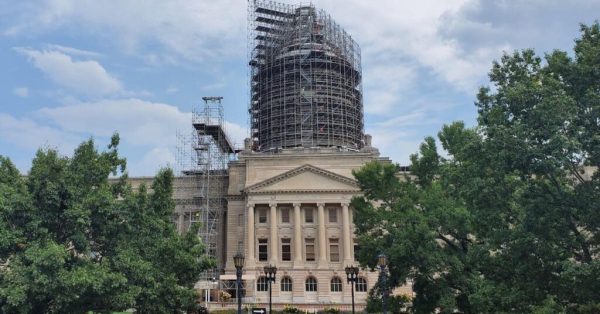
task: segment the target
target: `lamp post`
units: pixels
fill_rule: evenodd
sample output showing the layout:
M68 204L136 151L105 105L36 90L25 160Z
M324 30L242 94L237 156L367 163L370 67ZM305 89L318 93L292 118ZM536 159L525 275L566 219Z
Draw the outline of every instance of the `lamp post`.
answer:
M238 314L242 314L241 303L241 288L242 270L244 266L245 258L241 253L237 253L233 258L234 259L234 263L236 270L236 280L237 282L236 293L238 304L238 308L237 312Z
M354 286L358 280L358 274L359 270L358 267L354 266L348 266L344 268L347 276L347 282L351 284L351 288L352 306L352 313L354 314L355 313L354 292Z
M277 269L275 266L270 265L264 267L264 271L266 275L266 278L269 283L269 313L272 313L272 283L275 281Z
M387 260L387 256L383 253L378 256L378 266L380 267L380 271L382 290L382 306L383 314L387 314L387 304L388 292L386 279L386 267L388 262Z

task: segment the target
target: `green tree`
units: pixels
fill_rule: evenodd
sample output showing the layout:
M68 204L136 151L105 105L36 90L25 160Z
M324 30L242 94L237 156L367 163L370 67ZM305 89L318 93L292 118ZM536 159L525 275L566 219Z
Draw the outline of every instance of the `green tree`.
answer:
M412 281L416 295L413 301L414 312L469 313L525 312L548 313L597 313L600 309L600 174L597 170L600 165L600 28L597 22L591 26L581 25L581 37L575 41L574 59L561 50L545 55L545 63L530 49L504 56L494 64L490 73L491 87L482 88L477 97L478 125L467 129L461 121L444 126L437 136L447 156L439 155L434 138L427 138L417 154L411 156L411 176L398 177L394 166L371 163L354 173L365 195L352 201L357 211L356 222L361 251L358 257L362 264L374 266L379 251L390 255L391 284L397 285Z
M135 192L127 182L124 159L120 158L117 151L119 137L114 135L107 151L98 152L92 140L82 143L75 151L73 157L62 157L53 149L38 150L28 176L23 178L8 158L0 157L0 313L60 313L109 312L133 308L143 313L170 313L194 308L197 297L193 287L201 271L211 265L211 261L204 257L204 248L193 231L179 236L171 220L171 214L174 208L172 193L173 173L168 168L159 171L151 187L151 194L144 185ZM109 182L110 175L119 177Z

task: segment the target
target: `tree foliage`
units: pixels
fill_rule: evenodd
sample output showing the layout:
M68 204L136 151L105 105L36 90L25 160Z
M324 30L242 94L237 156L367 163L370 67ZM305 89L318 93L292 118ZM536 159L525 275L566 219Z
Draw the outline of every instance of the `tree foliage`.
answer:
M413 310L418 313L527 313L600 313L600 172L596 171L600 165L600 26L596 23L591 26L581 25L581 37L575 41L574 58L561 50L545 55L544 62L531 49L504 55L500 61L494 63L489 76L492 86L482 88L477 96L478 125L469 129L460 121L443 126L437 137L447 155L439 155L434 138L426 138L419 153L411 156L411 176L399 177L393 165L371 163L354 173L365 195L352 200L357 211L355 219L361 250L358 257L362 264L374 266L378 252L389 254L392 285L401 285L411 280L416 295L413 301Z
M71 157L60 156L54 149L38 150L28 176L24 178L8 159L0 156L0 313L61 313L108 312L134 308L142 313L169 313L193 308L197 297L193 288L199 274L212 263L203 257L204 249L194 232L179 236L170 218L174 207L172 196L173 173L167 168L157 174L149 192L145 185L135 192L128 183L125 171L125 160L119 157L117 150L119 139L115 134L107 151L98 152L92 140L82 143ZM110 182L108 177L121 174Z

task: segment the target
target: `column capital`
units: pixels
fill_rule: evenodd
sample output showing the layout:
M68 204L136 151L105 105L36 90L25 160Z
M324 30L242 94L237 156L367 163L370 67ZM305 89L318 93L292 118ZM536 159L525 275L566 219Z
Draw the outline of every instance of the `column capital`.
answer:
M277 202L270 202L269 205L269 207L273 208L274 206L276 208L278 204Z
M350 203L345 201L346 202L342 202L340 203L342 207L347 207L345 208L349 207Z
M320 209L321 208L325 206L325 203L317 203L317 205Z
M247 203L246 205L247 209L254 208L255 206L255 204L253 203Z
M296 202L294 204L293 202L293 207L296 208L297 207L301 207L301 204L303 203Z

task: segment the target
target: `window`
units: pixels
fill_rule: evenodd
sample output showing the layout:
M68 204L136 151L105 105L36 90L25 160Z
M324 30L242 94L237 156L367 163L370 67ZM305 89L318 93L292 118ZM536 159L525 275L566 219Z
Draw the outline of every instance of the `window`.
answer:
M281 280L281 291L284 292L291 292L293 287L292 286L292 281L290 277L288 276L284 276Z
M305 241L305 246L306 250L305 253L306 257L306 261L315 261L315 239L313 238L306 238Z
M333 262L339 262L340 260L339 255L339 239L329 239L330 247L330 261Z
M257 283L257 291L268 291L268 282L266 277L264 276L262 276L258 278Z
M239 214L238 217L238 226L243 226L244 218L243 214Z
M329 217L329 223L337 223L337 208L330 208L328 209Z
M342 292L342 282L340 278L336 276L332 278L330 284L330 288L331 292Z
M264 209L259 209L258 214L258 222L261 223L267 223L267 210L263 208Z
M306 208L304 209L305 215L305 222L308 223L314 223L313 210L312 208Z
M367 284L366 280L362 277L359 277L355 285L355 290L358 292L366 292L367 290Z
M287 238L283 238L282 240L281 238L282 246L282 250L281 248L282 256L282 261L291 261L291 239Z
M287 208L283 208L281 211L281 217L282 223L290 223L290 210Z
M310 276L306 279L305 286L305 290L308 292L316 292L317 290L317 281L315 277L311 276Z
M259 239L258 242L258 253L259 261L267 261L268 259L268 240L266 239Z

